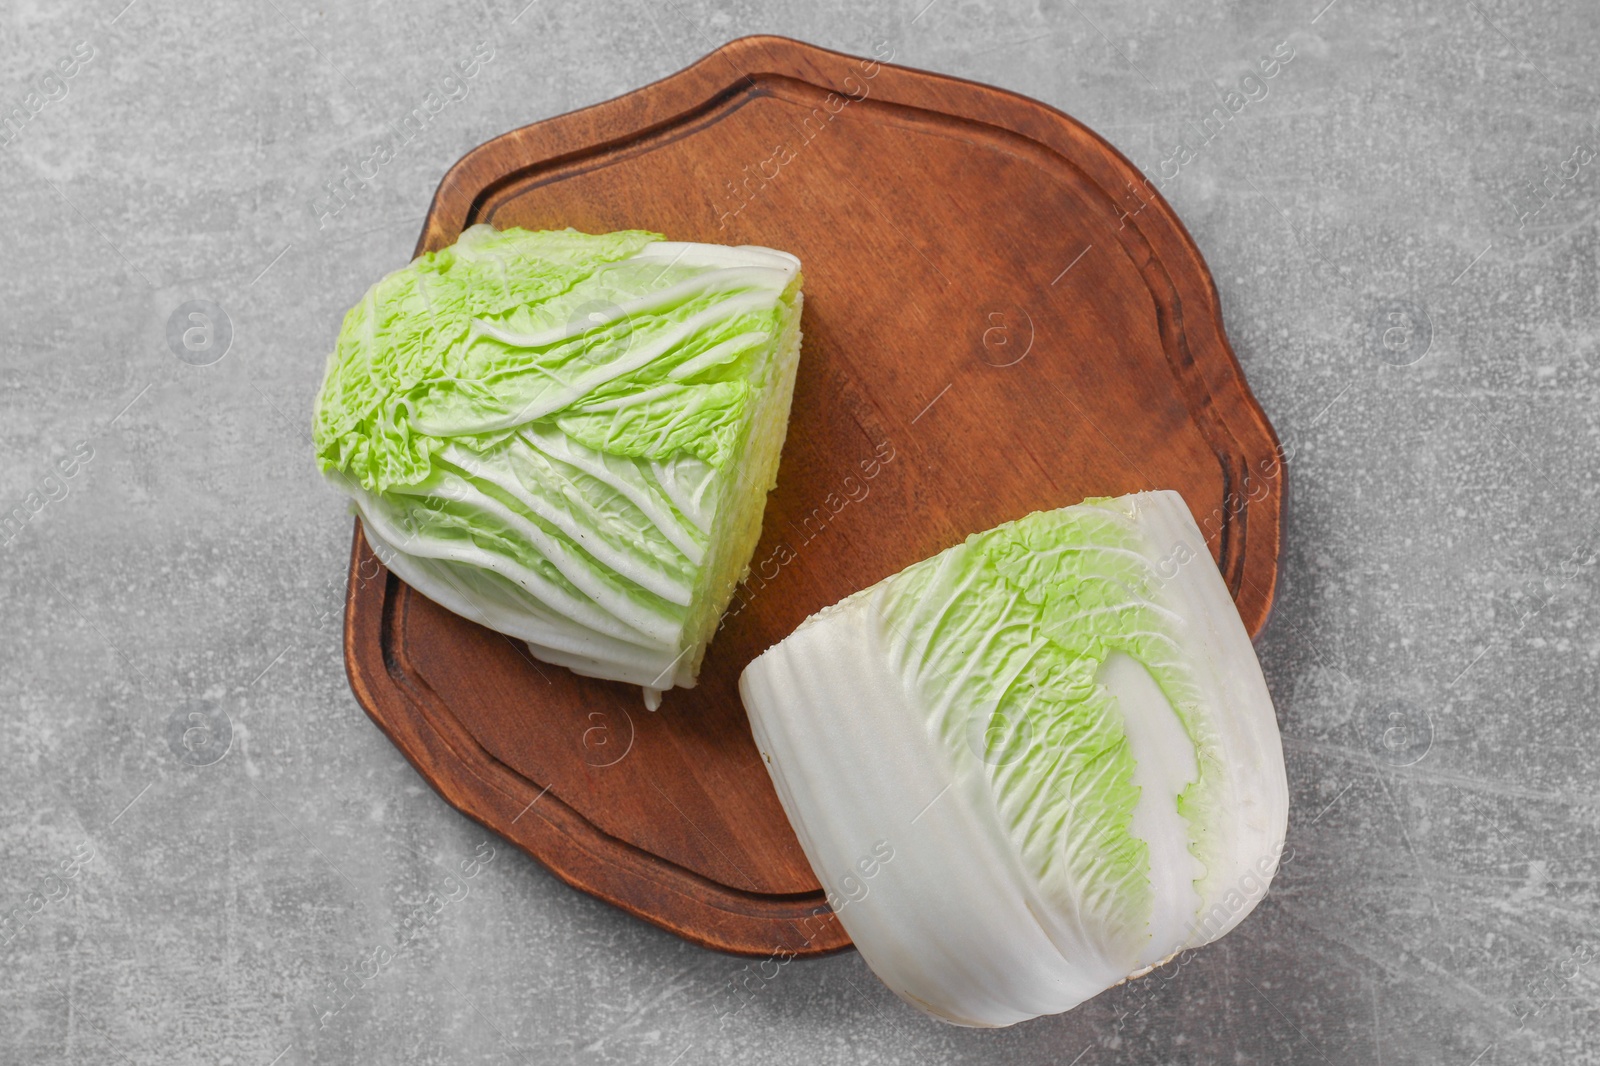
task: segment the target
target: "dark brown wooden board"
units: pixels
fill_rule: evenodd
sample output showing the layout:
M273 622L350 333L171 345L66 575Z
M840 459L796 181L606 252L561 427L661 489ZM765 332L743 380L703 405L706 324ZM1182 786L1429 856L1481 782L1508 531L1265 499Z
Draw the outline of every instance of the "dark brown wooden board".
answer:
M344 645L351 685L365 709L445 800L523 849L568 883L701 945L742 954L821 954L850 944L836 921L801 923L825 903L753 745L736 686L742 667L813 612L982 530L1037 510L1154 487L1180 490L1205 531L1250 632L1263 624L1274 592L1283 487L1274 434L1247 387L1224 334L1216 291L1197 249L1168 206L1120 154L1070 116L1009 92L765 36L732 41L686 70L616 100L516 130L475 149L445 175L416 250L441 249L472 223L599 232L646 227L678 240L767 245L798 254L805 274L804 343L787 442L750 578L707 655L697 688L668 692L658 713L644 712L638 687L590 680L530 659L520 645L441 610L386 572L355 533Z

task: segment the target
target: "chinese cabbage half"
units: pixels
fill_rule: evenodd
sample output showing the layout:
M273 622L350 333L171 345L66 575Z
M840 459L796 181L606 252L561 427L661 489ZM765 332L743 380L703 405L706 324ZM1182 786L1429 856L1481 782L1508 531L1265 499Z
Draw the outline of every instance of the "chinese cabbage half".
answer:
M456 613L527 642L533 655L583 674L641 684L651 700L660 689L693 684L704 650L754 548L785 433L799 347L801 302L799 260L772 249L664 242L657 234L499 231L478 224L447 249L424 255L375 284L346 316L316 409L314 441L322 470L355 501L369 542L385 564L419 591Z
M817 613L745 669L740 685L756 738L791 822L843 925L873 970L900 996L938 1018L966 1025L1004 1025L1071 1007L1183 950L1220 937L1251 911L1275 871L1285 833L1287 786L1276 717L1248 635L1185 503L1177 493L1156 491L1038 513L978 535ZM892 862L861 861L886 843Z

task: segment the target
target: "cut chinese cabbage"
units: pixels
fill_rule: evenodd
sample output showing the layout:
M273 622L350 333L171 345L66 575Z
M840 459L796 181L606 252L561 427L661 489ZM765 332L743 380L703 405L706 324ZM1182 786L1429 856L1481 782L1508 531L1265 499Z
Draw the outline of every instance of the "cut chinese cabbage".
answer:
M1037 513L978 535L819 612L749 665L739 683L755 737L798 838L848 933L878 976L906 1001L946 1021L992 1027L1065 1010L1181 951L1213 940L1235 926L1260 898L1281 854L1287 811L1287 786L1276 716L1248 635L1187 507L1176 492L1150 492ZM889 863L862 858L890 850Z
M314 441L323 472L354 500L373 550L402 580L454 612L525 641L535 656L584 674L645 685L647 702L665 688L693 685L704 651L757 543L766 493L775 483L800 345L801 279L798 259L773 249L665 242L657 234L500 231L477 224L449 248L424 255L375 284L346 317L316 407Z

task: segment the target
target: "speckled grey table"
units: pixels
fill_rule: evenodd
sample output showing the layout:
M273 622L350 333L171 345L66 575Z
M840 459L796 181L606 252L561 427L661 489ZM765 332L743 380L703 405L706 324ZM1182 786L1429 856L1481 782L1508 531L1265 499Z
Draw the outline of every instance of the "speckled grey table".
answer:
M1595 556L1600 415L1596 12L1591 0L1116 4L1101 0L906 0L898 5L480 0L312 5L303 1L13 3L0 10L0 435L0 910L0 1062L108 1064L900 1062L904 1063L1600 1063L1600 787L1594 780L1600 652ZM941 1027L900 1006L854 954L785 966L754 996L737 990L747 963L696 949L569 889L447 808L364 716L347 689L336 636L350 521L309 461L308 409L342 312L374 277L406 261L437 178L466 149L512 127L616 95L678 69L727 38L772 31L863 54L885 41L900 62L993 83L1041 98L1095 126L1162 185L1216 271L1231 337L1257 394L1294 452L1280 595L1259 647L1284 729L1292 794L1289 860L1257 913L1219 944L1069 1014L992 1033ZM436 93L429 123L334 212L325 190L365 143ZM440 870L477 857L469 893L429 919L408 951L393 950ZM1295 56L1269 80L1251 72L1280 45ZM473 77L445 82L457 62L486 47Z

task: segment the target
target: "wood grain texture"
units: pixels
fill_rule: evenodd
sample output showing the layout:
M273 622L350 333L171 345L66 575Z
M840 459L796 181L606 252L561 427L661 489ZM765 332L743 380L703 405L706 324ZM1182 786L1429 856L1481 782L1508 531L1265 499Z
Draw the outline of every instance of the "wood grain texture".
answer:
M1134 167L1094 133L1053 108L1003 91L765 36L735 40L686 70L620 99L513 131L474 150L448 172L436 193L417 251L443 248L471 223L597 231L645 227L677 240L763 244L798 254L805 270L804 344L787 443L751 571L705 660L698 688L668 692L658 713L644 712L637 687L585 679L531 659L517 643L447 613L385 572L356 529L345 630L347 668L358 700L425 778L454 806L512 841L569 883L701 945L742 954L820 954L848 946L790 829L751 738L735 685L743 666L813 612L979 531L1037 510L1145 489L1179 489L1203 528L1250 632L1263 625L1274 592L1283 484L1274 437L1226 341L1212 279L1187 232Z

